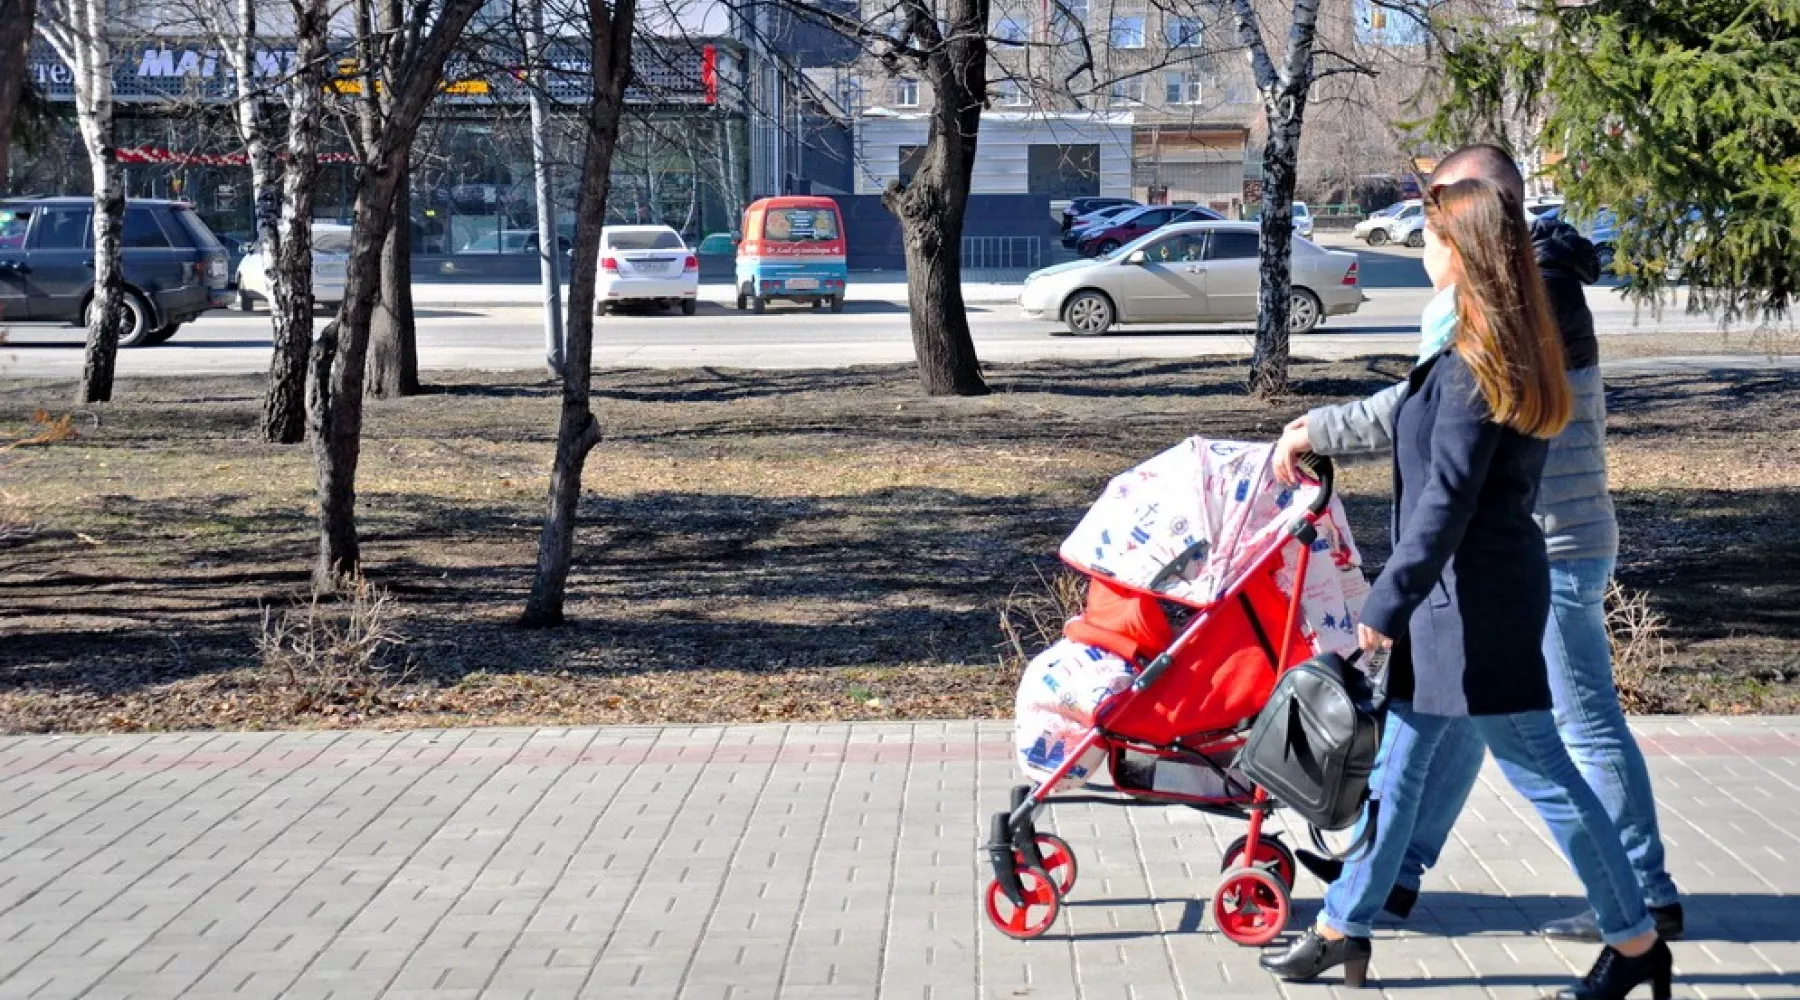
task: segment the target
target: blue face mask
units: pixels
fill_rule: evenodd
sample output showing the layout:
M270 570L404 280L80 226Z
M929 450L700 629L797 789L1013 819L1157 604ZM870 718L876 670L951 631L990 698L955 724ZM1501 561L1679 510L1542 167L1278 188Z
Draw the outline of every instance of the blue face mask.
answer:
M1446 347L1454 338L1457 328L1458 317L1455 285L1449 285L1433 297L1421 313L1421 339L1418 359L1421 363Z

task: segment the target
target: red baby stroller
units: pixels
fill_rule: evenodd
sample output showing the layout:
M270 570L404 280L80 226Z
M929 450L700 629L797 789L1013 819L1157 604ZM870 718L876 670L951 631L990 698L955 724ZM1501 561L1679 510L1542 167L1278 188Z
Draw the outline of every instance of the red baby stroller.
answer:
M985 912L998 930L1014 938L1033 939L1051 928L1077 878L1077 857L1066 840L1038 829L1033 819L1041 808L1061 801L1121 804L1180 804L1249 819L1247 832L1227 847L1210 909L1217 926L1234 943L1260 947L1282 932L1288 920L1296 865L1291 851L1263 822L1276 802L1232 767L1251 722L1266 703L1280 673L1314 655L1301 610L1303 582L1331 502L1334 470L1327 459L1311 458L1304 469L1317 485L1309 502L1283 529L1271 531L1220 582L1215 598L1205 603L1173 596L1167 583L1195 553L1186 551L1141 587L1102 575L1091 575L1085 611L1065 627L1066 638L1118 657L1137 668L1127 687L1101 698L1092 725L1072 746L1057 746L1045 765L1057 764L1044 781L1014 787L1010 811L994 814L987 849L994 875L984 894ZM1086 777L1079 762L1097 748L1103 752L1113 781L1112 794L1062 794L1055 790L1069 777ZM1206 788L1180 787L1151 779L1159 767L1215 776ZM1278 581L1289 544L1300 546L1288 594ZM1177 634L1160 602L1165 599L1192 612Z

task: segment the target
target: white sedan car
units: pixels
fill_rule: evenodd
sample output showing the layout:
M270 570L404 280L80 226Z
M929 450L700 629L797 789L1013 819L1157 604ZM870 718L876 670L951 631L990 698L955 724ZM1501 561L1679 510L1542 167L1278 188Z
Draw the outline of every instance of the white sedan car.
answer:
M312 228L313 260L313 296L315 303L337 303L343 299L352 228L348 225L315 223ZM272 263L261 244L256 244L239 263L237 290L237 309L246 312L254 311L257 301L268 302L270 297L270 281L268 271Z
M1027 317L1063 322L1076 335L1101 335L1117 324L1158 323L1248 323L1257 318L1259 283L1258 227L1252 222L1196 222L1171 225L1146 235L1099 259L1073 262L1040 270L1027 277L1019 301ZM1303 334L1316 328L1325 317L1354 313L1364 300L1358 277L1359 266L1356 254L1325 249L1297 236L1292 242L1290 332Z
M679 302L683 315L695 315L699 280L698 258L672 227L657 225L618 225L603 227L596 292L597 310L603 313L613 306L633 302L651 302L668 309Z

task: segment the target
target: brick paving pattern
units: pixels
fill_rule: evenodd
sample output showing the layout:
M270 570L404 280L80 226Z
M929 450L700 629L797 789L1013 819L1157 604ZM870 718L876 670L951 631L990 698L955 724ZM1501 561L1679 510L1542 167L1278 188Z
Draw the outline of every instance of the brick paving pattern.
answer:
M1243 824L1176 808L1055 807L1040 823L1074 844L1082 875L1057 926L1042 940L1016 943L988 928L977 898L987 879L978 843L1016 778L1006 723L953 723L0 738L0 1000L212 998L603 998L607 1000L1074 998L1089 1000L1273 996L1526 997L1584 970L1592 949L1541 941L1530 929L1581 906L1576 884L1535 818L1489 767L1409 926L1379 932L1372 990L1277 984L1256 967L1256 953L1223 940L1206 913L1222 850ZM1800 719L1652 719L1637 724L1651 759L1673 871L1688 893L1690 940L1676 946L1679 996L1800 998ZM1295 924L1311 918L1323 887L1302 875Z

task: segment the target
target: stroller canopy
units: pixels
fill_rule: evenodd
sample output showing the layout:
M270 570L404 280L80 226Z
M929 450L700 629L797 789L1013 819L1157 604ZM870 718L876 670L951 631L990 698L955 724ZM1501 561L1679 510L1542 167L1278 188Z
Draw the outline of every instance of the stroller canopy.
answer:
M1270 468L1272 445L1208 440L1194 436L1115 478L1060 548L1062 559L1081 573L1109 580L1114 586L1197 608L1207 607L1275 533L1284 531L1304 510L1316 487L1286 488L1275 479ZM1347 653L1355 647L1354 626L1368 588L1341 503L1333 497L1315 542L1302 597L1303 616L1317 648ZM1298 548L1289 546L1274 579L1283 592L1292 593Z

